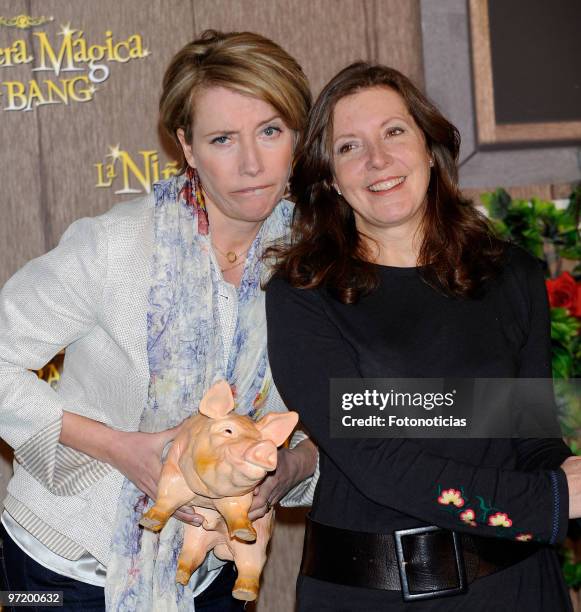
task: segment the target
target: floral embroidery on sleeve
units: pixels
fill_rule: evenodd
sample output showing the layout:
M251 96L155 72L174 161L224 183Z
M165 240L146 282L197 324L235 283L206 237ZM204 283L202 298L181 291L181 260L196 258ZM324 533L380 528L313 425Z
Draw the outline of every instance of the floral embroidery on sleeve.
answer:
M490 505L479 495L470 500L463 489L437 487L437 503L441 505L441 509L454 515L463 523L472 527L485 526L502 530L502 537L508 537L524 542L532 541L536 539L531 533L523 533L513 526L513 522L507 513Z

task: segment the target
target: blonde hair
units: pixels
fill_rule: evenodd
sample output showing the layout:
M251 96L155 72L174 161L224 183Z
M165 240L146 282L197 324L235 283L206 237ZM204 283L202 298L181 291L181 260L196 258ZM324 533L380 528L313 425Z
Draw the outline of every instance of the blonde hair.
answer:
M161 128L181 152L176 132L180 128L184 130L186 141L191 144L196 92L203 88L214 86L221 86L242 94L255 97L270 104L280 115L286 125L300 135L304 129L311 104L311 95L307 79L300 65L282 48L267 38L251 32L240 32L224 33L208 29L196 40L188 44L175 55L165 73L159 108ZM188 167L182 153L182 173Z

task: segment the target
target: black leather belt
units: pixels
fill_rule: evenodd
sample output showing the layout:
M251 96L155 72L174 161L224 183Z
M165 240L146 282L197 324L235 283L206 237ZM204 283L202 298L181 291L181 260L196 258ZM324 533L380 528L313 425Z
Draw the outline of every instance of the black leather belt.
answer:
M378 534L345 530L318 523L307 517L307 521L301 569L301 574L317 579L350 586L401 591L404 601L435 598L466 592L468 585L476 579L512 565L528 557L540 549L540 545L535 543L524 543L464 534L431 526L396 531L392 534Z

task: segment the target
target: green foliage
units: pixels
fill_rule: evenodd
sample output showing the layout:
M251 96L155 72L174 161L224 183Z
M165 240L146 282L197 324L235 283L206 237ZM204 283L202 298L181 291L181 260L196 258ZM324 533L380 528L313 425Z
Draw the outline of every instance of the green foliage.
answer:
M558 378L554 380L555 386L555 395L558 405L560 421L563 433L568 442L571 449L575 454L581 454L581 448L580 444L581 436L581 406L580 381L577 379L572 379L566 380L562 378Z
M554 245L557 256L564 259L581 260L581 243L578 228L581 205L581 187L577 187L571 195L568 207L564 209L558 209L553 202L539 199L534 197L530 200L514 199L503 189L499 188L495 192L483 194L481 199L500 235L518 244L540 259L544 259L543 245L550 242Z
M516 243L544 262L548 271L546 251L553 250L552 256L557 260L556 270L560 270L560 260L570 260L578 262L572 274L581 277L581 240L579 225L581 213L581 184L575 188L570 197L568 207L559 210L553 202L534 197L529 200L513 199L502 187L493 192L482 194L481 199L495 228L502 237ZM551 335L553 347L553 373L555 378L568 378L581 376L581 342L579 334L580 325L578 319L572 316L563 308L551 308Z
M551 308L552 367L554 379L573 379L581 377L581 321L577 318L569 315L565 308ZM581 410L577 405L576 409L571 405L569 411L579 411L581 427ZM577 428L580 433L581 428Z
M563 549L564 560L563 561L562 568L567 585L571 588L578 589L581 585L581 563L576 563L574 559L574 552L570 549Z

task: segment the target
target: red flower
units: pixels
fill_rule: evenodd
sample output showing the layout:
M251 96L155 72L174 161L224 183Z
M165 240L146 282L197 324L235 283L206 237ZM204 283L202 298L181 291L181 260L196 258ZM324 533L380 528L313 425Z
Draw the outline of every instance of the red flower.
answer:
M569 272L565 272L555 279L550 279L546 280L546 284L551 307L559 307L566 308L570 314L577 317L581 317L581 283L577 283Z

